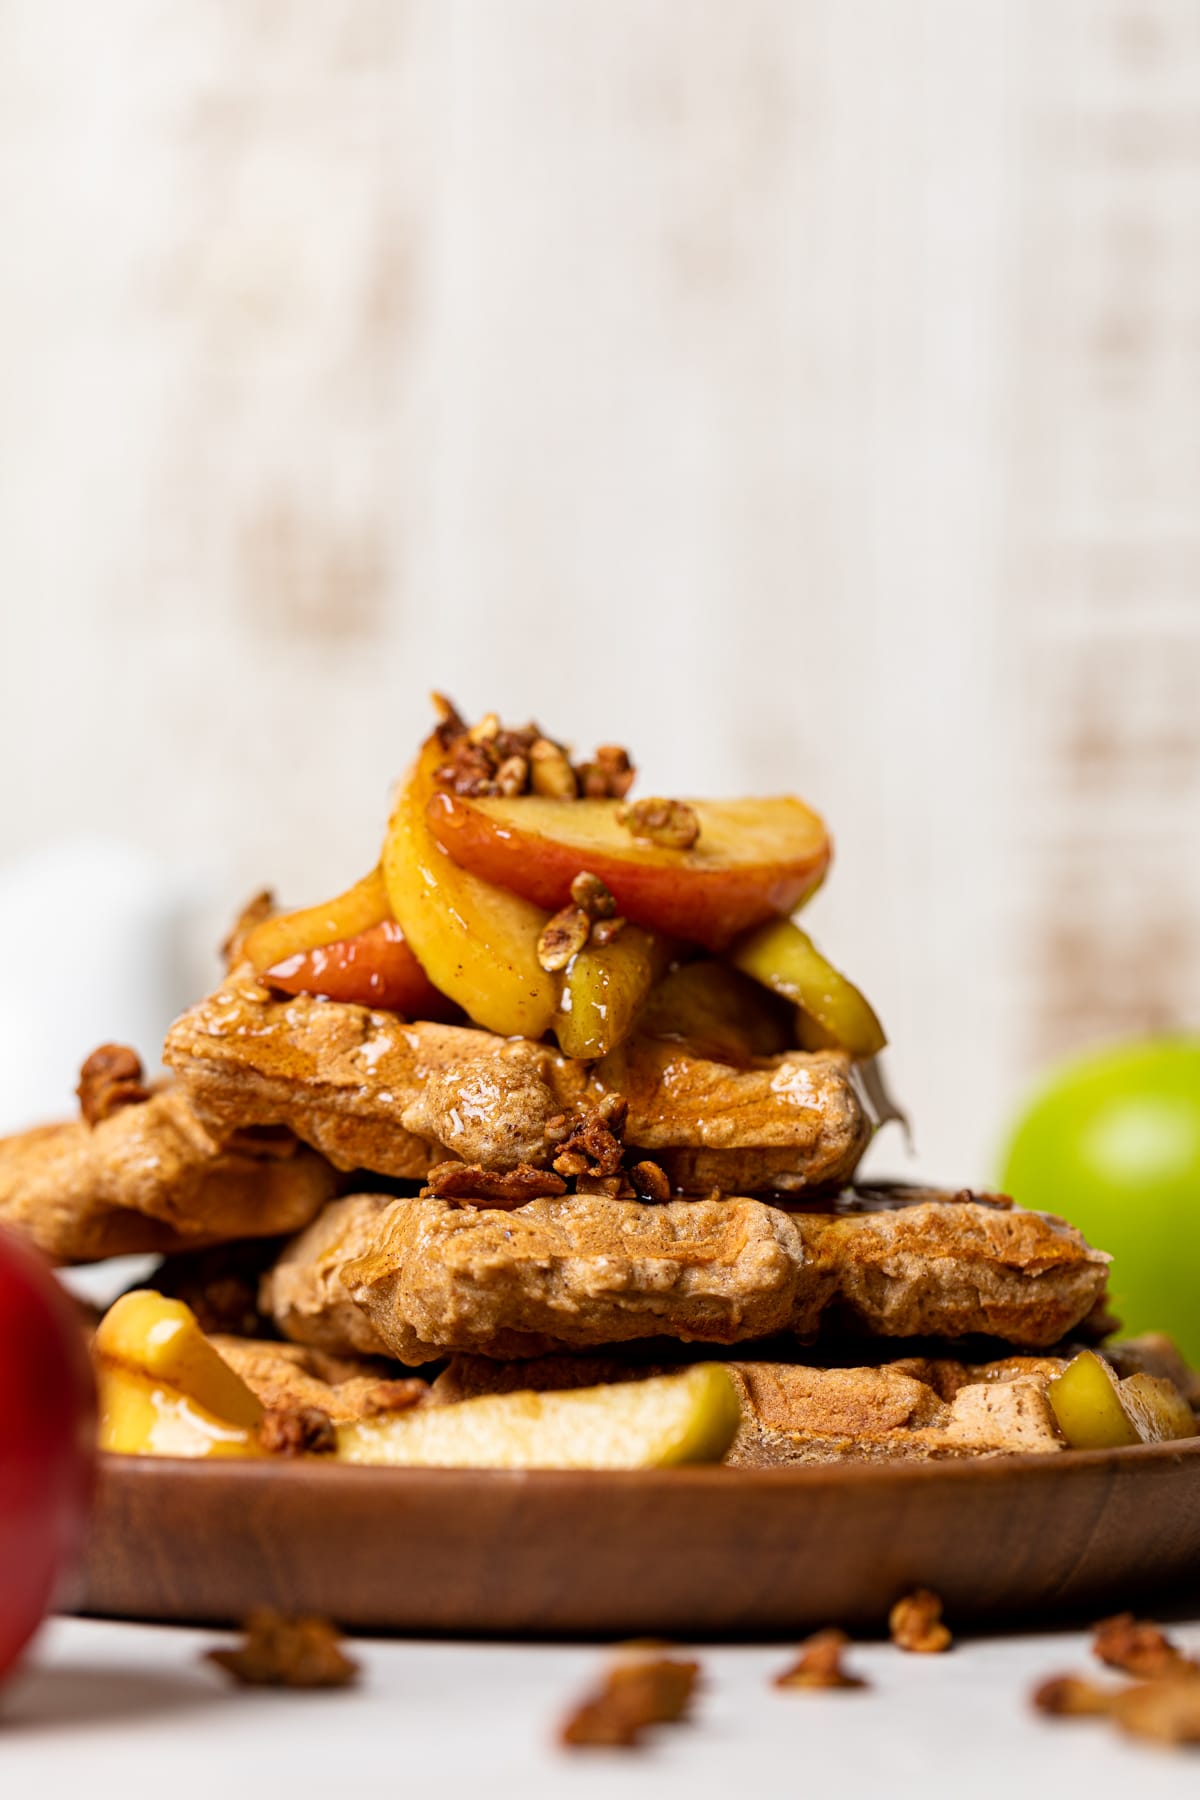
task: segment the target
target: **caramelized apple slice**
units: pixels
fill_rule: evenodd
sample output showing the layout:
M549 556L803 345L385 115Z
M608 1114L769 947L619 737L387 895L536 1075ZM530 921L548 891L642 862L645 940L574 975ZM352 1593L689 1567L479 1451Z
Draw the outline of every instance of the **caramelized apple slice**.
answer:
M565 972L559 1008L553 1024L563 1053L574 1059L597 1059L618 1046L629 1033L654 984L668 963L670 951L665 940L629 924L607 945L588 945L574 956Z
M458 1008L429 981L398 924L391 917L356 936L292 956L262 972L264 981L288 993L307 993L339 1001L399 1012L412 1019L447 1022L461 1016Z
M1080 1449L1111 1448L1138 1443L1139 1436L1122 1404L1117 1380L1108 1365L1092 1351L1084 1351L1073 1358L1062 1372L1049 1383L1048 1398L1058 1424L1069 1446Z
M827 962L807 935L788 920L779 920L758 929L737 945L730 958L734 966L803 1009L819 1029L806 1047L823 1047L830 1042L861 1058L875 1056L886 1044L886 1037L874 1011L859 990Z
M1048 1397L1062 1433L1072 1448L1114 1448L1133 1444L1171 1441L1197 1435L1196 1420L1186 1399L1171 1380L1139 1371L1120 1381L1107 1362L1093 1351L1083 1351L1049 1384Z
M656 1038L681 1041L699 1058L737 1065L787 1050L792 1042L787 1021L789 1007L722 960L703 959L674 969L655 986L638 1020L639 1032Z
M571 881L584 870L598 876L613 893L618 912L633 922L672 937L719 950L756 925L793 910L816 890L830 860L830 844L822 821L796 798L690 803L699 821L699 838L692 849L670 849L637 839L619 820L620 808L609 800L557 800L529 794L512 798L466 798L436 787L429 800L429 825L439 845L462 867L552 912L568 903Z
M124 1294L102 1319L92 1343L100 1400L100 1448L114 1452L199 1457L241 1457L262 1455L254 1431L264 1412L258 1400L202 1333L195 1316L184 1303L147 1290Z
M392 912L429 979L482 1027L507 1036L542 1037L551 1027L559 997L559 983L537 961L537 942L548 916L530 903L461 867L444 852L428 827L426 812L433 789L433 773L446 756L435 734L427 742L399 792L387 832L382 865Z
M320 947L351 939L391 918L392 912L381 868L377 867L345 892L323 904L266 918L249 932L243 944L243 954L259 974Z

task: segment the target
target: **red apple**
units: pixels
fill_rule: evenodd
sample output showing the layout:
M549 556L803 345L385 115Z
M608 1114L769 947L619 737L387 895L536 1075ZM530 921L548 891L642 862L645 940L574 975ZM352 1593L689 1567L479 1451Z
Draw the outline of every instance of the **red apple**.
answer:
M619 807L610 800L561 800L533 796L468 799L439 788L428 801L427 818L436 841L459 866L552 912L569 903L571 881L583 870L595 874L610 888L621 915L644 927L718 951L751 928L791 912L816 890L830 861L831 846L822 820L797 798L689 802L700 823L699 837L691 850L673 849L638 840L618 819Z
M459 1009L430 982L398 925L390 919L356 935L291 956L263 972L264 981L289 993L305 993L371 1007L394 1010L411 1018L446 1022L460 1017Z
M91 1488L96 1428L92 1377L80 1324L46 1264L16 1236L0 1231L0 1680L8 1672L55 1599L62 1581L81 1545Z

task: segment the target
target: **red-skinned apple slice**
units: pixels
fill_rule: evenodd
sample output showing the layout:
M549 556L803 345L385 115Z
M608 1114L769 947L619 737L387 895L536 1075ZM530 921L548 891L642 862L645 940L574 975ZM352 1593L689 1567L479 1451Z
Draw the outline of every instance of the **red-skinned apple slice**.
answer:
M393 913L429 978L480 1026L504 1036L542 1037L551 1028L559 996L559 979L540 968L536 945L548 916L529 902L462 867L445 854L430 830L426 814L436 769L446 758L436 735L429 739L398 793L384 847L382 866Z
M293 994L304 993L369 1007L396 1011L411 1019L448 1022L461 1017L460 1009L430 982L396 922L389 919L354 936L290 956L264 972L262 978L272 986Z
M391 908L381 869L377 867L347 890L331 900L316 906L269 916L249 930L240 953L260 973L322 947L349 940L391 919Z
M428 801L428 824L435 841L458 866L551 912L569 903L571 881L583 870L597 875L612 891L619 913L638 925L718 951L757 925L792 912L817 889L829 863L831 846L822 820L799 800L789 797L759 800L690 802L700 822L700 835L692 850L667 849L635 838L618 820L619 807L610 800L560 800L531 796L468 799L438 787Z

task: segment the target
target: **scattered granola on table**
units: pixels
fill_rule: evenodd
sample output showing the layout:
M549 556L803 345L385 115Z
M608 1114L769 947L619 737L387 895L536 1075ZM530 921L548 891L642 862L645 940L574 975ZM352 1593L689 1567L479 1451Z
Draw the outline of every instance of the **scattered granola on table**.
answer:
M953 1642L952 1634L942 1620L942 1602L935 1593L927 1589L919 1589L895 1603L889 1614L889 1631L892 1643L904 1651L922 1654L936 1654L948 1650Z
M802 1643L796 1662L774 1678L773 1685L779 1688L838 1689L862 1689L870 1686L866 1680L846 1670L842 1663L842 1655L850 1641L846 1633L836 1628L829 1628L815 1634Z
M1160 1627L1148 1622L1136 1620L1133 1614L1126 1612L1101 1621L1094 1628L1093 1651L1100 1661L1129 1675L1146 1679L1186 1669L1196 1669L1196 1664L1184 1655Z
M560 1741L566 1747L631 1747L639 1743L645 1731L654 1725L677 1722L687 1714L699 1673L698 1662L674 1658L620 1661L609 1670L601 1687L591 1694L568 1716L561 1729Z
M1122 1686L1103 1687L1087 1679L1068 1674L1049 1679L1038 1686L1031 1697L1036 1710L1057 1717L1108 1716L1124 1733L1169 1747L1200 1744L1200 1663L1184 1655L1159 1627L1126 1613L1102 1621L1095 1629L1093 1650L1101 1661L1136 1678Z
M342 1651L338 1632L328 1620L317 1618L290 1618L267 1606L251 1611L245 1623L245 1642L234 1648L205 1652L205 1660L211 1661L240 1684L251 1686L280 1686L301 1689L344 1687L358 1680L359 1665Z

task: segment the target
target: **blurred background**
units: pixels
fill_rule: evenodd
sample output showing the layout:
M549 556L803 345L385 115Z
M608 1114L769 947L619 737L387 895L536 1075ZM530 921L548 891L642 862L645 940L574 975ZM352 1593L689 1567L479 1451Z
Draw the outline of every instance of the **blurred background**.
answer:
M392 782L427 725L430 687L574 740L629 743L650 793L797 789L831 820L839 860L810 915L817 940L873 997L890 1032L892 1081L915 1119L919 1168L957 1182L988 1179L1015 1102L1061 1053L1200 1018L1200 8L1184 0L306 0L110 0L101 8L0 0L0 605L0 925L9 937L0 1054L4 1126L68 1106L79 1060L102 1037L154 1038L218 971L214 947L243 899L266 883L294 905L340 890L375 860ZM878 1146L875 1165L907 1166L897 1137Z

